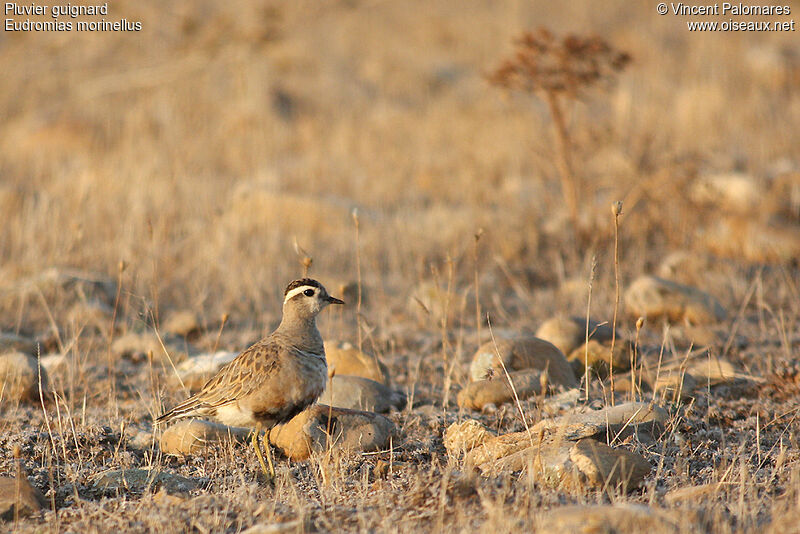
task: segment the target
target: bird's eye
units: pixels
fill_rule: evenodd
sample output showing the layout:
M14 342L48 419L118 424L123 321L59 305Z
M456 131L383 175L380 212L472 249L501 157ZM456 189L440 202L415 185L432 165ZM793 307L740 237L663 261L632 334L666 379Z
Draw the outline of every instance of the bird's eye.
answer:
M308 289L303 292L303 294L306 296L310 297L314 295L314 290L312 289Z

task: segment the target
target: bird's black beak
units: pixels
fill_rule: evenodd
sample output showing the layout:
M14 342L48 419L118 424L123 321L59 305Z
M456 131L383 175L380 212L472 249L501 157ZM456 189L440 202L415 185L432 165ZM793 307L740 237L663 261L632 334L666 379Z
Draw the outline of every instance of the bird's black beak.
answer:
M328 303L332 304L336 304L343 305L346 303L344 301L334 297L328 295L327 299Z

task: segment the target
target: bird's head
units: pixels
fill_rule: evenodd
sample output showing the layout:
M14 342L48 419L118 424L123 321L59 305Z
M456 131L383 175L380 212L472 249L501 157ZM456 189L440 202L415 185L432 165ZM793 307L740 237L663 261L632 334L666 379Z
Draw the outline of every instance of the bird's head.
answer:
M342 300L329 296L326 289L318 281L308 278L303 278L291 282L287 287L284 294L284 302L283 307L284 313L284 317L288 316L304 319L312 319L323 309L330 304L345 304Z

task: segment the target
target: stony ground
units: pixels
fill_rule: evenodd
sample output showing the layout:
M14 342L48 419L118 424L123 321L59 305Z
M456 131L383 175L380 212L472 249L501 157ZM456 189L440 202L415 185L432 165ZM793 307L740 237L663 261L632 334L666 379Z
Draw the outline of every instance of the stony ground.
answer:
M385 338L373 336L367 344L386 366L390 384L410 404L387 414L396 427L392 438L376 451L321 450L305 461L291 461L278 453L278 476L274 485L265 480L249 445L224 439L185 457L162 454L152 415L183 395L168 360L155 354L101 350L42 357L56 400L22 399L3 398L2 473L13 476L17 468L11 452L16 451L29 481L45 496L43 511L15 519L9 511L5 525L20 531L99 531L104 529L178 531L243 531L254 525L278 525L287 531L450 529L496 528L505 531L533 528L548 520L569 531L568 519L583 512L590 521L605 522L602 508L573 509L565 518L547 516L569 505L641 505L611 515L634 514L624 521L626 530L640 523L664 532L782 530L797 513L800 449L797 405L800 367L797 350L798 332L785 326L787 316L796 318L797 308L787 307L769 319L746 301L736 315L698 330L654 321L642 325L635 346L643 367L668 369L670 360L684 361L684 371L696 352L686 337L702 335L713 340L703 347L701 358L722 357L737 370L722 379L699 378L678 395L670 389L648 390L646 377L641 390L616 390L616 405L635 399L663 407L669 417L655 429L614 440L613 447L641 454L651 471L628 492L612 484L554 483L523 469L479 468L444 446L448 426L473 419L495 434L510 434L585 406L594 411L611 405L610 381L593 374L588 401L558 385L550 394L485 406L481 412L458 407L455 394L467 384L476 333L467 329L438 333L411 326ZM210 345L235 351L246 345L248 334L233 328L209 331L192 329L189 340L164 332L166 340L191 352ZM321 319L329 335L348 321L331 316ZM514 336L514 332L483 330L482 337ZM98 332L83 342L104 346L104 336ZM631 320L625 315L618 342L623 343ZM625 373L618 371L615 384L624 384ZM12 338L24 350L25 338ZM758 273L766 285L769 275ZM608 435L595 438L609 443ZM187 358L173 351L176 360Z

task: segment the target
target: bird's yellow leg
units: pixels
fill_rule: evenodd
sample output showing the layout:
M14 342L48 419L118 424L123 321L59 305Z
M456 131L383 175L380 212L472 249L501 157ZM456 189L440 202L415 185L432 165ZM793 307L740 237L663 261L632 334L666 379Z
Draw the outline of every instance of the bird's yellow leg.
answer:
M267 456L267 460L269 464L270 473L272 478L275 479L275 473L272 456L270 444L270 440L269 435L271 431L267 430L265 432L264 443L266 451Z
M264 460L259 443L259 437L261 429L261 425L262 424L258 423L252 434L252 445L255 451L261 467L262 471L264 475L269 477L271 472L274 479L274 468L273 470L272 465L271 458L269 465L270 469L268 472L267 466L264 461Z

